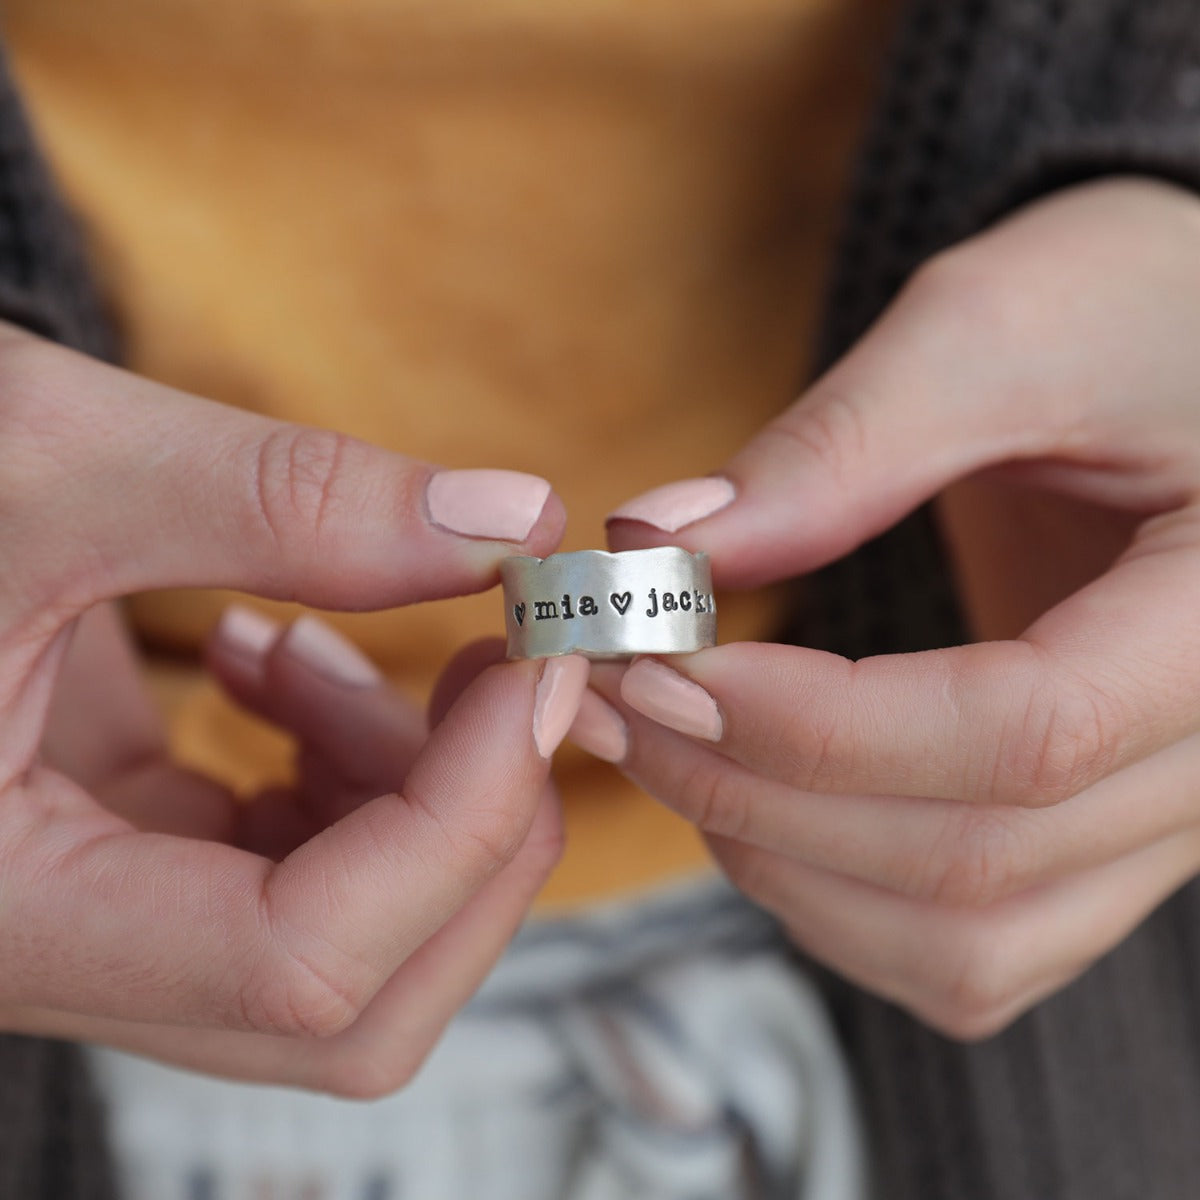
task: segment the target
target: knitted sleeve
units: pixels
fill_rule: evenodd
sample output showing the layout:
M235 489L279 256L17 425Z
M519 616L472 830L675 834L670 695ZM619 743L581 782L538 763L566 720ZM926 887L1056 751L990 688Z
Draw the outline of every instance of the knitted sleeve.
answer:
M914 267L934 252L965 237L1016 204L1072 182L1119 172L1145 172L1200 189L1200 6L1190 0L911 0L864 150L846 220L820 348L823 364L842 352L876 316Z
M37 147L11 77L7 61L0 50L0 318L20 324L44 336L108 360L114 358L114 341L92 286L76 228L60 198Z
M1110 173L1144 172L1200 189L1200 5L1194 0L913 0L903 23L851 199L818 356L826 366L857 338L921 261L1021 202L1069 183ZM826 976L827 988L860 1079L876 1152L881 1197L898 1200L1194 1200L1200 1184L1200 886L1188 885L1086 975L995 1038L969 1047L941 1038L890 1005ZM966 639L931 521L923 512L820 575L797 638L854 656L948 644Z
M92 291L74 230L36 150L5 64L0 54L0 317L95 355L111 357L113 342ZM109 1157L103 1138L101 1113L78 1050L66 1044L0 1034L0 1200L107 1200L112 1196Z

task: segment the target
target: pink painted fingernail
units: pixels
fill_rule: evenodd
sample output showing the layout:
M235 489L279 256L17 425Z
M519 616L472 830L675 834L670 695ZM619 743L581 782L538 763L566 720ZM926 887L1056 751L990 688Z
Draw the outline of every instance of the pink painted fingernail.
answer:
M242 605L233 604L224 609L213 633L213 638L229 651L241 658L255 664L260 663L275 641L281 628L279 624L258 611Z
M488 469L443 470L432 475L427 485L426 502L432 523L462 536L516 542L524 541L538 520L551 490L550 484L540 477L513 471Z
M682 733L715 742L721 739L723 732L722 718L714 699L699 685L653 659L643 659L634 662L622 677L621 696L632 708L663 725Z
M656 488L624 503L609 515L608 520L632 520L651 525L665 532L675 532L688 525L712 515L729 505L736 497L736 489L731 481L719 476L678 481Z
M570 740L582 749L596 757L608 762L617 763L624 759L628 751L628 730L625 721L617 711L597 693L589 688L584 691L578 711L568 733Z
M382 679L380 671L354 644L326 623L306 614L297 619L284 634L283 649L315 673L338 685L351 688L364 688L378 685Z
M546 659L536 688L533 718L533 735L539 754L548 760L565 737L575 718L586 689L589 673L589 662L579 654Z

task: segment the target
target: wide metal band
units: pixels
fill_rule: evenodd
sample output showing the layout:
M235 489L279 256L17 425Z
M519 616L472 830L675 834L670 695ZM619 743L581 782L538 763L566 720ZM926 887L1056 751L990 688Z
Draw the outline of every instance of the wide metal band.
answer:
M509 658L536 658L575 653L592 658L622 658L642 653L688 653L716 644L716 614L709 557L672 546L616 553L594 550L555 554L543 559L526 556L509 557L501 565L506 607L507 651Z

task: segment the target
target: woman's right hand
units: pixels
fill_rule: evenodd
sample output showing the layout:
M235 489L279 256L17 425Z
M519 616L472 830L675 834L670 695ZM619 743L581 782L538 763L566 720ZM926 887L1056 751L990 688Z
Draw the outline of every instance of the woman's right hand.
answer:
M107 1041L218 1072L366 1096L402 1085L502 949L557 852L548 758L572 718L587 677L582 659L486 665L478 654L455 667L444 691L464 690L429 736L403 705L310 619L285 632L242 619L226 622L209 659L239 699L301 737L303 773L296 794L272 793L244 811L214 784L169 764L148 721L132 659L102 602L153 587L219 586L331 608L382 608L489 587L506 553L548 554L562 531L563 509L544 481L508 472L445 472L335 434L286 425L178 393L5 327L0 334L0 815L0 1029Z

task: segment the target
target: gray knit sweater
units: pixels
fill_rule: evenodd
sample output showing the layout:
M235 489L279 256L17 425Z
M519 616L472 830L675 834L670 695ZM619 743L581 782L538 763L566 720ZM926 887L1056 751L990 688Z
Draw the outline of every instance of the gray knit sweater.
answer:
M1113 172L1143 171L1200 189L1200 0L912 0L905 15L851 196L821 339L821 362L828 363L852 343L922 259L1024 200L1072 181ZM1190 885L1079 981L988 1042L966 1048L933 1034L895 1008L821 972L844 1041L861 1079L883 1196L901 1200L1191 1200L1200 1195L1200 885ZM853 656L954 643L964 636L931 522L922 513L821 575L808 608L797 615L793 637ZM110 1195L100 1119L78 1057L69 1047L0 1036L0 1200L97 1200ZM107 353L108 339L67 224L40 167L12 92L0 68L0 313L93 353Z

